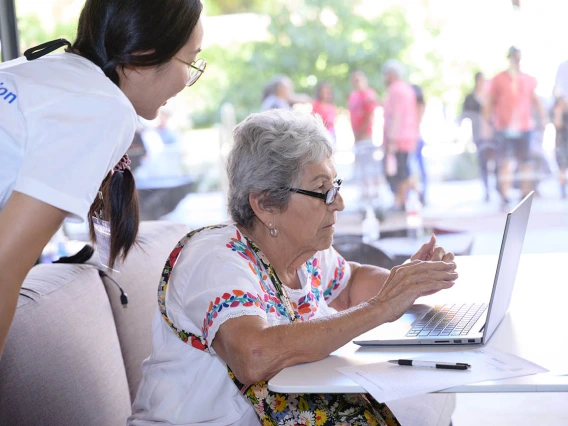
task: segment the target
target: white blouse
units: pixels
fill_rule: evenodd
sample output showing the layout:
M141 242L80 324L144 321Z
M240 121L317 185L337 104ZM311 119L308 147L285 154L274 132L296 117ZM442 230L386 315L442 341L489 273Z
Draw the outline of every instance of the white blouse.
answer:
M259 421L252 406L238 390L228 374L226 364L215 353L211 345L220 326L227 320L245 315L261 316L271 325L288 324L290 320L267 273L257 261L254 253L234 224L227 224L225 228L204 230L193 236L182 251L172 272L166 295L167 315L176 327L203 337L210 349L210 354L182 342L157 311L153 321L152 353L142 366L143 377L133 407L133 413L128 422L130 426L166 423L176 425L208 424L213 425L258 425ZM351 273L348 263L332 248L317 253L298 270L301 289L286 289L295 311L300 315L300 322L327 316L337 312L328 305L347 285Z

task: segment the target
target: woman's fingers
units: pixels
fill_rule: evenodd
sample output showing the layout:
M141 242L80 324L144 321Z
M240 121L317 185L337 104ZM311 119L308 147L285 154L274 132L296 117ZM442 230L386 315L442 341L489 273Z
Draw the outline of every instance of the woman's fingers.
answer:
M425 261L415 260L393 268L389 277L377 297L386 306L391 315L390 321L397 320L415 301L418 297L438 292L438 291L452 287L458 277L455 262L429 261Z
M430 260L435 261L442 261L445 254L446 253L443 247L439 246L436 246L433 250L432 256Z
M447 282L451 286L458 277L458 273L455 271L456 267L455 263L451 262L435 262L413 261L395 268L391 271L392 279L389 286L401 287L402 292L406 287L409 292L418 294L419 295L432 290L431 285L435 285L439 283L439 289L447 288Z
M410 260L425 260L423 261L431 260L432 253L436 243L436 238L434 234L431 234L430 240L426 243L422 245L418 251L413 255L411 256Z
M442 259L443 262L453 262L455 258L454 254L451 252L449 252L445 254Z

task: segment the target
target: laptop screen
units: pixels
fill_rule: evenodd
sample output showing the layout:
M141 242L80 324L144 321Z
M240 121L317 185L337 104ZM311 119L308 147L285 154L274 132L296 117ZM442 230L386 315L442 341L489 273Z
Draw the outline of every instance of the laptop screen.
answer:
M507 216L506 223L499 256L494 285L488 310L487 319L484 330L483 343L486 343L496 329L508 310L516 277L519 262L528 223L533 197L533 192L530 192Z

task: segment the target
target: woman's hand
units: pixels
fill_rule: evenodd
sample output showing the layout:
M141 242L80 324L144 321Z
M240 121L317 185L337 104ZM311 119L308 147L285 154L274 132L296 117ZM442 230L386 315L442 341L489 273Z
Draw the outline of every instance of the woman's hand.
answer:
M388 278L379 294L373 299L382 306L383 312L386 322L391 322L396 320L400 317L408 310L418 297L435 293L443 289L452 287L459 274L455 273L456 264L452 261L432 261L412 260L412 261L393 268Z
M436 237L433 233L430 239L427 243L423 244L419 250L415 254L411 256L410 261L418 260L427 261L436 261L453 262L454 258L454 254L451 252L446 253L443 247L439 246L436 246Z

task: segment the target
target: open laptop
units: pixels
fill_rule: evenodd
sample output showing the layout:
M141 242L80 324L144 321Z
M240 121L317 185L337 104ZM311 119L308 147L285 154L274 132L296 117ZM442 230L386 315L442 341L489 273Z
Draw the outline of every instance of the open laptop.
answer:
M489 340L508 310L514 285L519 262L532 204L533 192L530 192L507 216L491 296L488 303L451 303L440 306L434 306L423 304L415 304L398 321L380 326L358 337L353 343L363 346L424 345L484 344Z

